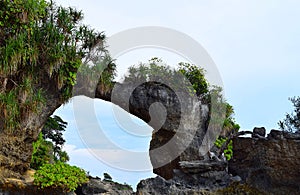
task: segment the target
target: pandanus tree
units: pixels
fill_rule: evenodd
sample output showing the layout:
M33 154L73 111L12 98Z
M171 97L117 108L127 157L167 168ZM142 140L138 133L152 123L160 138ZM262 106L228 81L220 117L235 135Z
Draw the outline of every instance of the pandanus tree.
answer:
M13 176L17 177L24 171L28 169L30 163L32 151L32 143L37 137L40 131L47 119L59 106L68 101L72 94L73 87L76 81L76 76L78 69L82 63L83 59L88 58L91 52L95 50L102 50L105 37L102 32L97 32L82 23L83 14L75 9L56 6L52 1L40 0L2 0L0 3L0 149L0 173L3 176Z

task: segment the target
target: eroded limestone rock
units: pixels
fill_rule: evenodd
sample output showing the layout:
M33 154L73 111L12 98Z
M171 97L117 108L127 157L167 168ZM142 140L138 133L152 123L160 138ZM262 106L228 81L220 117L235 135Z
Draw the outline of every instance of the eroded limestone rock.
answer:
M153 166L153 172L166 179L171 179L173 176L173 169L182 169L179 165L179 161L188 161L201 160L204 158L199 155L199 149L202 143L203 138L206 132L209 112L207 105L202 105L198 98L189 97L189 95L184 94L185 92L175 92L170 88L164 84L157 82L147 82L137 86L135 83L124 84L116 83L112 92L105 93L97 92L96 90L96 98L108 99L113 103L119 106L130 113L138 117L146 122L154 128L150 145L150 159Z
M272 130L267 137L269 139L256 139L239 137L233 140L233 158L229 163L229 172L235 175L239 175L245 183L251 186L261 190L266 193L279 194L299 194L300 188L299 186L300 182L300 136L296 133L290 133L276 130Z

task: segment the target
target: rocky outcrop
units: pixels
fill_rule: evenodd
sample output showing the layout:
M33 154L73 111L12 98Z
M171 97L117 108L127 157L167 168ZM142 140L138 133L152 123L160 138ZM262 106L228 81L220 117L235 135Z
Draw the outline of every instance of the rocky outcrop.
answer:
M137 194L143 195L158 194L156 195L163 194L215 194L223 190L240 181L240 176L233 177L227 173L227 162L223 161L209 160L204 160L202 161L180 162L181 170L174 170L174 176L171 180L166 180L159 176L154 178L143 180L138 184L137 189Z
M227 170L227 162L219 160L212 160L189 161L179 162L180 170L175 169L173 172L174 177L168 180L159 177L143 180L138 184L137 190L137 194L229 194L299 194L300 189L299 185L300 181L300 133L291 133L275 130L271 130L267 137L264 137L265 128L255 128L251 137L238 137L233 140L233 157L228 164L229 168Z
M116 182L102 180L99 178L98 177L94 178L91 177L88 183L81 185L83 186L78 187L76 191L75 192L76 195L96 195L101 194L106 195L121 195L119 194L126 195L131 195L135 194L130 186L125 184L120 184Z
M154 130L152 135L152 139L150 143L150 158L153 168L153 172L166 179L171 179L173 176L173 169L182 169L179 165L179 161L194 161L204 159L199 154L199 149L202 143L203 138L206 131L207 122L209 115L208 106L200 104L199 100L182 91L176 93L166 85L158 82L147 82L140 84L134 82L124 84L116 83L112 92L106 93L102 93L96 90L96 98L108 99L113 103L120 106L125 110L143 120L151 126L152 126Z
M131 195L135 194L130 186L126 184L122 184L112 181L108 181L102 180L98 177L94 178L89 176L89 181L81 186L78 186L75 191L67 192L63 191L63 189L56 187L50 187L41 189L37 187L37 186L33 184L33 176L35 172L34 170L28 170L22 175L23 179L7 178L5 180L0 186L0 195L97 195L101 194L106 195Z
M252 138L253 137L259 137L257 136L265 137L266 133L266 129L264 127L260 127L259 129L259 127L255 127L253 130Z
M233 158L229 163L229 172L242 178L243 182L268 194L299 194L300 188L299 186L300 182L300 133L291 133L275 130L271 130L267 137L251 138L239 137L233 140Z

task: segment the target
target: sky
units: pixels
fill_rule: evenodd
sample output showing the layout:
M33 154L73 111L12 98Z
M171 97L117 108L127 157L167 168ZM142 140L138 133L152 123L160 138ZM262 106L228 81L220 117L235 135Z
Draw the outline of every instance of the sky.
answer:
M178 0L126 1L78 0L56 0L59 5L75 7L83 11L85 17L84 22L100 31L104 31L107 37L113 36L117 33L137 27L152 26L166 27L184 33L199 43L209 54L215 63L221 76L226 99L234 107L236 120L240 125L242 130L251 130L255 127L265 126L267 130L278 129L277 121L284 119L285 113L292 111L292 105L288 97L299 96L300 86L298 82L300 70L300 27L299 23L300 13L300 1L296 0L241 0L192 0L187 3ZM141 164L148 165L147 153L151 136L151 129L136 118L132 117L133 121L143 129L143 134L139 135L126 131L125 125L116 120L116 108L109 103L99 100L92 100L86 97L77 97L77 99L59 108L55 113L60 116L69 123L65 136L67 142L65 147L71 158L70 163L84 168L94 175L102 176L104 172L108 172L116 181L130 183L134 188L139 180L153 176L152 171L141 168L138 172L132 170L132 168ZM173 52L160 49L146 48L142 48L128 52L116 58L118 78L122 77L127 67L140 62L145 62L154 56L161 57L167 64L173 64L187 60ZM142 158L128 159L117 151L106 148L105 153L98 155L93 143L86 143L85 133L90 131L95 136L93 140L100 145L108 140L123 149L137 151L143 153ZM74 111L74 101L81 102L81 107L93 106L94 117L87 116L84 111ZM103 133L98 142L96 138L100 131ZM105 155L105 160L98 157ZM129 165L123 168L121 164ZM121 166L111 166L118 164Z

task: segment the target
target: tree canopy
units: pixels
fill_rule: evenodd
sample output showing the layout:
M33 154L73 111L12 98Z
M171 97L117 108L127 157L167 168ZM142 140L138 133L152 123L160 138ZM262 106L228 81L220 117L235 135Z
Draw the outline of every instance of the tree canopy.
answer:
M39 131L41 130L48 118L60 106L71 98L73 94L73 88L76 83L78 69L85 61L89 61L93 53L102 51L107 54L104 48L104 42L105 36L103 32L98 32L83 23L83 16L82 12L70 7L57 6L52 0L2 0L0 3L0 148L6 148L0 151L0 168L11 170L10 174L20 173L29 168L31 157L33 141L37 139L41 141L39 147L44 149L43 153L49 153L49 141L42 138L55 139L54 146L55 157L60 158L63 153L59 154L58 150L63 142L59 137L60 132L57 128L55 134L48 134L49 132L39 135Z
M67 101L72 95L72 90L76 80L76 76L78 69L82 63L82 59L86 58L95 47L99 48L103 48L103 41L105 37L103 33L99 33L82 24L83 13L74 9L57 6L52 1L38 0L3 0L0 3L0 90L0 108L1 112L0 119L2 125L1 129L6 129L11 131L18 128L28 112L34 111L38 111L40 106L46 102L46 96L47 92L57 93L59 99L63 102Z
M45 164L52 163L63 162L67 162L69 159L67 152L63 150L63 146L65 142L65 140L63 137L63 132L64 132L67 125L67 122L63 121L60 117L55 115L56 116L50 117L49 117L38 137L37 141L33 143L33 151L31 163L31 168L38 169Z

